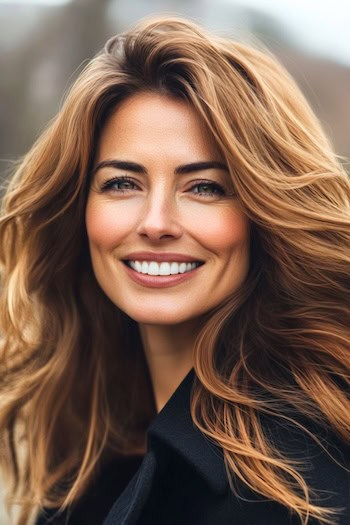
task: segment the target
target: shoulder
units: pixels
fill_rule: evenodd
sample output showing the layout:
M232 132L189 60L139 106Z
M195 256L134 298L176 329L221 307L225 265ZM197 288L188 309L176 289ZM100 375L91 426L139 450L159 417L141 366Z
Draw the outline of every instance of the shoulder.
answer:
M193 425L188 408L189 402L188 389L191 381L186 381L170 403L152 426L149 433L149 444L155 455L158 474L156 483L150 492L146 509L151 509L167 523L198 523L205 524L234 522L238 525L300 525L300 520L291 516L287 508L273 501L265 499L242 484L238 479L234 479L234 491L229 484L225 464L223 450L211 442ZM342 442L333 432L296 414L293 423L291 417L280 415L280 417L261 417L261 424L265 434L272 446L291 462L305 480L313 495L313 502L317 505L339 509L338 524L350 524L350 447ZM158 482L161 487L160 492L155 488ZM169 513L174 517L174 521L169 517Z
M331 428L303 416L296 415L293 422L284 417L276 418L263 418L263 427L270 442L294 467L299 474L303 477L310 491L312 503L329 508L338 509L338 520L333 523L348 525L350 521L350 444L345 443Z

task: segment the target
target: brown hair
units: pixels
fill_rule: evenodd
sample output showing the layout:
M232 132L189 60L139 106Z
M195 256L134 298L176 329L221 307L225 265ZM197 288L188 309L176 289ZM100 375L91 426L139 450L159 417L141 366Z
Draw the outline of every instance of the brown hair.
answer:
M110 302L97 283L91 267L84 221L89 174L99 133L111 111L129 95L142 91L152 91L186 99L203 118L227 161L238 198L253 226L251 268L240 294L211 312L194 348L195 382L191 406L193 420L205 434L223 448L228 477L237 476L258 493L289 508L305 524L310 516L331 524L332 511L314 504L311 491L295 464L273 447L260 422L261 413L285 419L281 406L293 407L298 413L331 428L343 440L350 443L350 401L342 386L349 385L350 316L349 305L350 245L350 183L309 106L286 70L268 53L240 43L212 36L186 19L168 18L144 22L107 42L105 49L85 67L57 116L23 160L7 188L0 222L1 302L1 406L0 417L1 463L12 481L10 496L22 506L19 524L28 523L30 511L42 506L68 506L84 492L95 470L113 454L144 453L146 429L155 413L149 378L137 325ZM276 401L272 404L264 403L264 393ZM300 425L292 416L289 424Z

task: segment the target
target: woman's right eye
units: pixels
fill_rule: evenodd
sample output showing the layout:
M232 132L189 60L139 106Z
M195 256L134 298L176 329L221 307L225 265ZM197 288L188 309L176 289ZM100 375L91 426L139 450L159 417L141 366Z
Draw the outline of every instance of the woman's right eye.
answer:
M103 182L100 189L101 192L110 191L121 193L136 189L136 184L130 177L126 176L117 176L119 177L114 177Z

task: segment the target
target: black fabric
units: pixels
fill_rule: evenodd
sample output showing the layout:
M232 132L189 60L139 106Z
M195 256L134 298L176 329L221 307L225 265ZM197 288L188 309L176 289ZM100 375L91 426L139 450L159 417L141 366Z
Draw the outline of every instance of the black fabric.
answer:
M61 525L96 525L101 524L112 506L115 500L122 492L140 466L142 461L143 457L139 456L132 456L130 457L121 457L116 459L107 466L97 475L95 480L84 496L69 512L58 514L56 509L45 510L37 519L36 525L44 525L48 524Z
M286 508L274 502L265 500L237 483L238 497L230 490L224 466L222 450L211 443L193 424L190 413L190 393L195 374L191 371L153 422L148 431L148 450L137 470L126 485L126 477L117 479L112 466L109 475L105 474L97 485L95 498L88 497L71 515L68 521L59 521L63 516L50 522L55 524L84 525L143 525L188 525L192 524L211 525L299 525L300 520L290 514ZM320 430L319 435L324 446L317 445L304 431L293 428L283 421L265 420L263 424L276 445L292 458L302 461L302 474L310 485L319 492L318 499L314 503L330 507L342 508L334 522L339 525L350 525L350 476L348 471L340 466L339 462L350 469L350 449L335 438ZM327 447L337 461L332 460L322 447ZM49 522L40 518L36 525L43 525ZM310 525L316 525L317 521L309 520ZM105 491L110 495L105 499ZM95 517L90 520L93 512ZM119 490L124 485L124 490Z

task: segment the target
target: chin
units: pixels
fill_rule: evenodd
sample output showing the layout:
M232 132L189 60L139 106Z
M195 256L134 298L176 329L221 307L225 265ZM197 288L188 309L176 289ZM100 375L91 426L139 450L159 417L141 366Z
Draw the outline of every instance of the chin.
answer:
M124 310L126 314L138 323L150 325L158 325L167 326L180 324L185 323L192 320L198 316L194 314L192 316L184 314L184 312L175 312L174 309L169 310L160 308L157 309L138 311L133 310L127 311Z

